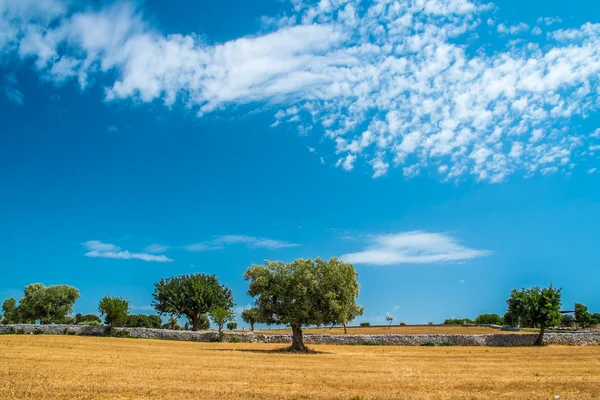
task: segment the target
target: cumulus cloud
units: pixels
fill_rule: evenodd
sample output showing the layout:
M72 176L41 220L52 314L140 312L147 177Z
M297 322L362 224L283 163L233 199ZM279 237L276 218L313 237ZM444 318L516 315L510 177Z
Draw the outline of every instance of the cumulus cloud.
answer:
M512 36L530 28L521 20L497 25L498 42L506 44L492 52L466 48L478 35L477 26L486 19L492 6L480 0L422 0L395 2L388 0L348 0L294 1L284 15L264 17L262 33L215 44L197 35L164 34L151 27L140 11L127 2L102 8L79 10L76 3L57 0L5 0L0 3L0 52L5 60L31 60L43 80L59 85L74 79L84 88L101 80L106 83L106 101L134 100L144 102L160 101L168 106L179 102L203 115L241 104L269 105L276 116L272 126L294 125L302 135L314 132L327 138L335 148L337 167L351 172L358 164L372 169L374 178L384 176L391 167L400 167L407 178L429 170L444 180L456 180L470 175L481 181L499 182L513 174L569 173L587 146L589 137L577 131L570 119L592 115L599 106L600 46L600 24L587 23L578 28L550 31L541 44L538 36L532 43L523 36L516 42ZM560 18L542 18L537 22L546 26L560 24Z
M370 237L370 245L364 250L359 252L346 254L340 257L345 261L356 264L384 265L419 264L453 262L468 260L489 255L491 251L472 249L459 244L457 240L444 233L429 233L421 231L412 231L403 233L384 235L377 235Z
M173 260L163 255L157 255L146 253L132 253L117 246L116 245L95 240L90 240L83 244L88 251L85 255L86 257L95 258L101 258L118 259L129 260L133 259L142 260L148 262L172 262Z

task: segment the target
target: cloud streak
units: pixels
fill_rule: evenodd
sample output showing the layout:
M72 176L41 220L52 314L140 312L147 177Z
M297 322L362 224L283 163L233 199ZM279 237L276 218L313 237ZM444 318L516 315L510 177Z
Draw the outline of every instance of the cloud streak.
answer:
M184 248L188 251L193 252L199 252L219 250L223 249L228 246L237 245L244 245L249 248L259 248L271 250L297 247L301 245L284 241L258 237L241 235L223 235L225 236L220 236L210 241L197 243L185 246Z
M553 29L543 36L539 29L529 33L529 25L521 20L498 25L496 34L500 45L491 53L478 40L481 20L485 20L492 6L476 0L419 0L402 2L345 0L293 1L285 14L263 18L263 33L214 44L195 35L165 34L156 31L129 2L83 11L73 8L76 2L20 0L6 0L0 3L0 52L7 60L32 61L41 78L58 86L75 79L83 89L97 81L107 82L105 101L131 100L151 103L159 100L169 107L178 102L204 115L241 104L265 103L276 109L273 127L287 124L296 127L301 135L314 132L327 138L339 168L351 172L358 164L372 169L374 178L385 176L391 167L401 168L407 178L427 173L447 181L471 176L480 181L499 182L516 173L527 176L569 172L588 157L585 149L596 139L576 130L571 121L595 113L600 105L600 24L587 23L577 28L559 29L560 18L542 18L537 22Z
M84 242L84 247L89 251L85 253L85 257L96 258L121 259L122 260L142 260L148 262L172 262L173 260L163 255L157 255L146 253L132 253L126 250L123 250L119 247L115 245L95 240Z
M364 251L346 254L340 257L345 261L356 264L383 265L416 264L423 264L453 262L462 261L486 256L492 253L486 250L477 250L466 247L458 243L457 240L444 233L429 233L421 231L412 231L403 233L384 235L371 236L369 245Z

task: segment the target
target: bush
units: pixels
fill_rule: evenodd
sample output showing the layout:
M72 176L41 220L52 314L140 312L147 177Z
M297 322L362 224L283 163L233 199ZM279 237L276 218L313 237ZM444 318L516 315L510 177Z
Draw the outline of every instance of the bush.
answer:
M475 322L474 321L468 318L464 318L460 319L446 319L444 322L444 324L449 325L455 325L472 324Z
M486 324L499 325L503 325L504 323L503 318L501 317L497 314L481 314L476 318L475 323L478 324Z
M78 333L75 330L66 328L63 333L66 335L75 335Z
M428 342L427 343L423 343L419 346L426 347L434 347L435 345L434 343Z
M400 326L407 326L407 324L403 322L402 323L401 321Z
M235 336L229 336L228 341L231 343L240 343L241 341L239 337Z
M363 322L359 324L361 325L359 326L364 327L370 327L370 323L368 322Z
M39 328L35 327L32 333L35 335L39 335L44 334L43 330Z
M101 326L102 324L100 322L96 321L84 321L79 323L76 325L83 326Z
M119 329L121 330L114 330L112 337L121 338L127 338L131 337L130 333L128 330L124 329Z
M17 329L15 333L19 335L20 334L25 334L25 332L23 328L18 328L20 329Z
M237 322L233 321L227 323L227 329L230 330L236 330L238 325Z
M7 331L6 330L5 334L16 334L16 329L13 327L9 327Z

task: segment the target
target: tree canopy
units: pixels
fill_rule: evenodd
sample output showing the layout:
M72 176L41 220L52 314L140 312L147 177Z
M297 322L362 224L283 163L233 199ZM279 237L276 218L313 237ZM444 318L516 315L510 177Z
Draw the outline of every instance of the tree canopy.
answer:
M303 341L301 326L316 325L346 324L362 313L363 309L355 303L359 292L358 276L353 265L333 258L328 261L317 259L299 259L289 263L278 261L265 261L265 265L251 265L243 277L249 281L248 295L256 298L256 305L267 322L279 322L292 326L292 349L298 351L306 351Z
M182 316L186 316L192 324L192 330L198 331L200 323L200 315L208 313L217 308L230 309L234 305L232 293L230 289L224 285L221 285L215 275L194 274L192 275L185 275L163 279L154 285L155 287L153 294L154 300L152 304L161 315L167 314L179 318Z
M105 323L109 328L109 333L112 334L114 327L119 327L126 324L129 311L129 301L120 297L114 297L106 296L100 300L98 309L101 315L105 317Z
M242 311L241 316L244 322L249 323L251 327L251 331L254 331L254 327L255 323L257 323L261 321L261 316L260 311L258 308L254 307L253 308L247 309Z
M529 289L524 288L520 290L513 289L507 302L508 306L508 313L512 318L516 318L521 321L521 324L528 324L524 326L536 327L540 329L540 333L535 343L539 345L543 344L543 336L546 328L561 324L562 319L560 311L561 301L561 288L556 289L551 285L547 288L534 287Z
M482 324L499 325L503 325L504 321L502 317L497 314L493 313L489 313L491 314L482 314L477 317L475 321L476 324Z
M582 327L592 322L592 314L588 312L588 307L583 304L579 303L575 303L575 318L579 323Z
M72 308L74 304L80 297L79 292L76 288L66 285L51 286L47 287L39 283L29 285L24 288L24 296L19 302L14 315L23 322L34 322L38 319L41 324L60 323L66 322L68 314L72 313Z
M218 327L219 334L221 333L224 325L226 323L233 320L234 316L233 310L219 307L213 309L209 312L209 316Z

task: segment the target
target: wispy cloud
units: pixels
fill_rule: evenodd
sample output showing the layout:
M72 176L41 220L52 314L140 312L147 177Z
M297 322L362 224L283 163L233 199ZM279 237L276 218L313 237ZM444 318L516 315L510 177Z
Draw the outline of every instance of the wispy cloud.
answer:
M584 154L590 138L575 127L571 120L597 113L600 70L600 24L588 23L576 28L554 30L544 37L532 35L516 42L512 36L529 28L519 20L497 26L498 46L474 48L480 23L488 18L492 6L481 0L443 0L386 2L353 0L312 2L290 1L284 14L264 18L260 33L216 44L197 34L161 34L128 2L105 7L81 9L78 2L21 0L0 3L1 19L0 52L9 65L23 65L22 60L30 61L43 79L58 85L73 79L84 89L94 82L106 82L106 101L133 100L149 103L160 101L168 107L180 100L200 115L245 104L270 105L275 116L272 126L291 123L301 135L313 129L336 146L334 165L349 172L359 165L372 169L374 178L384 176L391 167L401 168L407 179L426 172L447 181L469 176L481 181L499 182L516 173L526 175L570 172ZM553 27L562 21L557 18L541 18L538 23ZM11 92L14 99L23 99L15 92Z
M258 237L241 235L223 235L209 241L192 244L184 247L187 250L191 252L199 252L219 250L232 245L244 245L249 248L279 249L297 247L301 245L284 241Z
M357 264L386 265L411 264L440 263L466 260L490 255L491 251L471 249L459 244L455 239L444 233L429 233L421 231L413 231L404 233L385 235L375 235L370 238L370 245L364 250L359 252L346 254L340 257L345 261Z
M117 246L116 245L95 240L84 242L83 246L89 251L85 255L86 257L95 258L104 258L115 259L130 260L134 259L141 260L148 262L172 262L173 260L163 255L157 255L146 253L132 253Z
M144 248L144 252L149 253L163 253L167 252L170 248L170 246L159 244L150 244Z
M112 125L107 128L108 132L115 133L113 132L118 132L119 128L117 127L118 126Z
M460 284L464 284L465 282L464 278L463 280L462 278L459 282Z
M8 74L4 80L4 93L7 98L13 103L17 105L23 105L24 101L24 96L21 91L17 89L18 82L14 74Z

